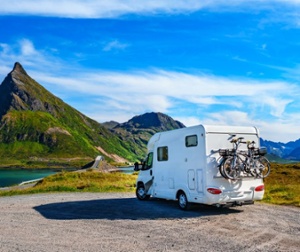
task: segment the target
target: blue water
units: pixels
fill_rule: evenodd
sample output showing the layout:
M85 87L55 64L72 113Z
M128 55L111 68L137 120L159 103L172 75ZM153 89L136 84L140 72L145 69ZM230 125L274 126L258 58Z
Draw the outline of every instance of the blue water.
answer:
M0 169L0 187L5 187L14 185L22 183L22 182L41 178L54 174L60 170L54 171L56 170L44 169L31 169L33 170L27 169Z
M134 171L134 166L131 166L127 167L117 167L119 168L121 172L128 174L132 174Z
M61 171L62 170L44 169L0 169L0 187L6 187L19 184L25 181L27 181L42 178L56 173ZM120 167L120 171L124 173L132 174L134 170L132 169L135 167Z

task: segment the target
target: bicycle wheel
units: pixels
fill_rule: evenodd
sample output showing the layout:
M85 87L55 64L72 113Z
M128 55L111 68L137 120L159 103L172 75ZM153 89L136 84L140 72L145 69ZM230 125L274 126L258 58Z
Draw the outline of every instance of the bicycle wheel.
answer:
M239 159L237 157L236 159L233 157L228 157L225 161L223 167L223 171L226 177L234 180L239 178L240 176L241 171L240 167L241 163Z
M262 157L259 157L256 163L256 167L255 170L257 175L261 178L266 178L270 173L270 164L266 157L260 156Z
M219 166L219 171L222 176L226 179L228 179L228 178L225 173L224 170L224 168L225 162L227 158L223 158Z

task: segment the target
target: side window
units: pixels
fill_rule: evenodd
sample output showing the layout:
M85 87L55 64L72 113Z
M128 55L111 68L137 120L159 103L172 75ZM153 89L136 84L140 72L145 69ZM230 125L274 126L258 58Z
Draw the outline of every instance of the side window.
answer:
M193 135L189 136L186 136L185 141L185 143L186 147L190 147L197 146L198 144L198 142L197 135Z
M167 161L168 159L168 147L166 146L162 147L158 147L157 150L157 157L158 161Z

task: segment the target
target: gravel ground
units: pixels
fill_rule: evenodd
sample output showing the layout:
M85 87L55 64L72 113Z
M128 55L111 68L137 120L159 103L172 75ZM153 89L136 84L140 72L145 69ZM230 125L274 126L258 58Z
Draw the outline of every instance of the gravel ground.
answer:
M300 208L258 204L227 209L218 209L213 207L196 205L189 211L182 211L177 208L177 202L153 199L145 202L138 201L132 193L65 193L61 194L46 194L4 197L0 197L0 251L40 251L139 251L257 251L300 251Z

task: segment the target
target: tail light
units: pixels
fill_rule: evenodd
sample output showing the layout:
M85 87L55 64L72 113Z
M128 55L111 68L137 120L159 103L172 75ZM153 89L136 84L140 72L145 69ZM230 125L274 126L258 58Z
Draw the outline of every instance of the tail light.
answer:
M264 191L264 185L259 185L261 186L257 186L255 189L256 192Z
M207 188L207 191L212 194L217 194L217 195L222 193L222 190L221 190L217 188Z

